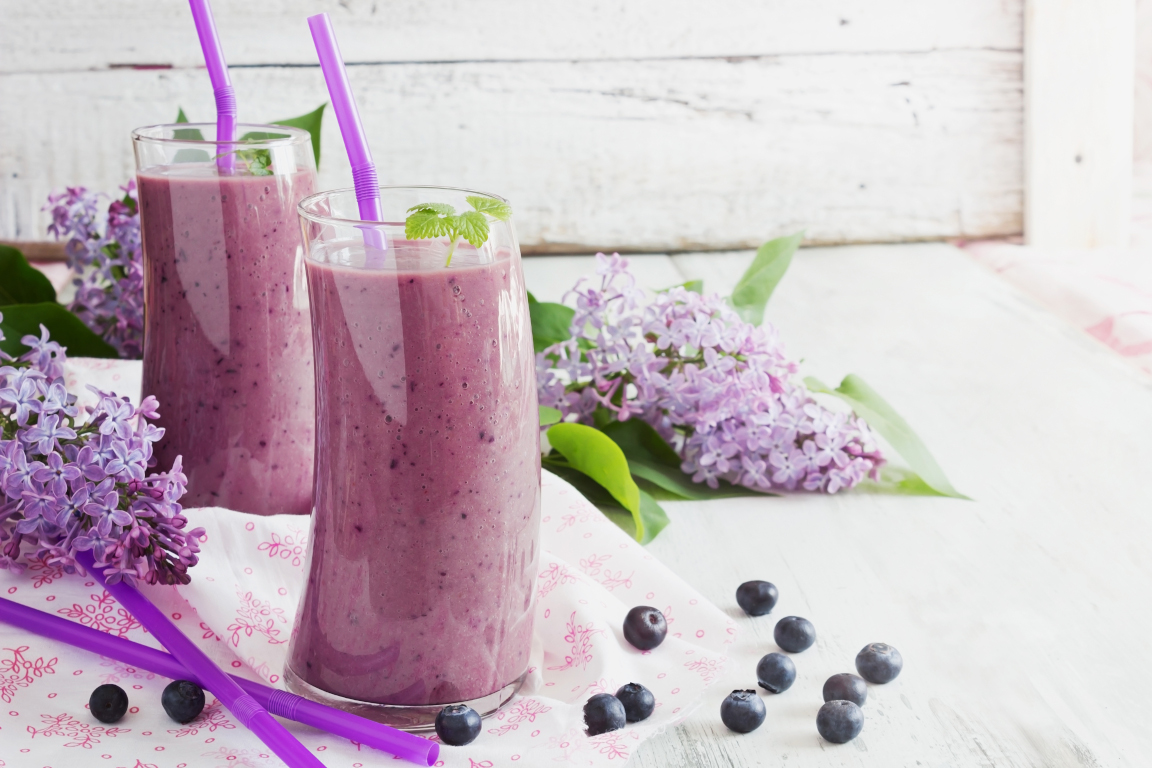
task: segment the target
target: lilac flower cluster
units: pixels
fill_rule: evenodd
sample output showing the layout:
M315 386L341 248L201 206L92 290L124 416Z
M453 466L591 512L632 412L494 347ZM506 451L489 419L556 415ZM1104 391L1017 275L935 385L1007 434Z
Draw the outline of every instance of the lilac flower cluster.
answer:
M171 471L147 474L152 460L152 445L164 432L148 421L158 418L156 399L150 396L136 409L124 398L91 388L100 398L83 419L75 395L66 392L63 377L64 352L41 325L42 337L29 335L20 339L30 350L16 360L0 351L0 568L23 570L19 560L24 542L34 545L35 556L76 571L76 551L89 551L110 582L189 583L188 569L197 563L202 529L186 531L187 521L178 502L187 487L178 457Z
M77 289L74 299L69 307L88 327L114 347L122 358L136 359L142 356L143 332L143 269L139 217L135 181L131 180L122 189L124 196L110 203L103 226L99 220L100 196L81 187L69 187L64 192L50 196L44 209L52 211L52 221L47 230L59 240L67 238L66 251Z
M552 345L536 356L540 404L559 409L567 419L592 424L595 410L605 408L621 421L637 416L648 422L679 452L684 472L716 489L719 479L761 491L800 489L833 493L853 486L868 476L876 478L884 461L869 425L853 414L831 410L816 402L796 375L797 365L785 357L777 330L769 324L757 327L742 320L719 296L703 296L679 287L647 297L636 285L624 258L597 254L599 286L581 280L564 300L574 295L576 310L570 327L571 339Z

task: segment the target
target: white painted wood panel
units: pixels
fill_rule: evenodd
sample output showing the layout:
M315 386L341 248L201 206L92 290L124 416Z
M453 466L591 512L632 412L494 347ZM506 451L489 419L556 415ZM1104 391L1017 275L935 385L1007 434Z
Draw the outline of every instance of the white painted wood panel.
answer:
M226 53L232 65L315 64L315 56L305 22L306 16L327 10L333 17L344 54L349 61L366 62L520 59L571 60L831 52L877 52L976 49L1020 50L1022 35L1022 0L771 0L577 0L275 0L258 4L245 0L217 0L213 5ZM0 73L79 70L124 65L203 66L187 3L176 0L54 0L47 2L0 0Z
M1026 43L1026 189L1025 234L1029 245L1066 248L1127 247L1129 243L1133 169L1135 8L1133 0L1029 0L1027 4Z
M806 228L810 242L884 241L1012 234L1021 231L1021 53L1009 51L959 50L905 54L836 54L697 59L366 65L349 68L384 182L461 185L506 194L516 206L518 230L526 250L747 248L783 232ZM0 239L42 239L46 218L38 210L49 190L72 183L111 191L131 173L130 128L170 120L179 104L194 117L212 118L211 93L204 70L109 71L0 75L0 104L23 106L0 111ZM304 112L326 99L318 68L237 68L233 73L243 119L273 119ZM321 187L351 185L334 120L327 121Z
M732 616L741 631L719 682L685 724L644 744L632 762L638 768L845 768L977 768L1145 768L1152 746L1143 700L1152 680L1146 660L1152 585L1150 494L1142 469L1152 463L1152 386L1096 342L1033 305L1017 291L949 245L922 245L802 249L767 308L803 371L833 382L854 371L875 386L915 427L953 480L973 501L853 494L666 504L671 523L649 550ZM888 686L870 686L864 731L854 743L837 747L820 741L814 723L825 677L852 668L855 652L873 640L891 642L907 661L903 675ZM791 690L779 696L764 694L768 721L752 735L733 735L718 720L719 703L729 690L755 686L755 661L772 650L775 619L790 614L809 617L817 627L817 644L795 658L799 677ZM678 279L703 278L709 290L730 291L752 253L674 255ZM733 604L736 585L751 578L769 579L780 587L781 599L773 615L750 620ZM549 259L534 260L526 271L529 288L544 297L557 298L580 271L580 260L568 258L549 269ZM641 282L654 289L668 284L667 257L635 257Z

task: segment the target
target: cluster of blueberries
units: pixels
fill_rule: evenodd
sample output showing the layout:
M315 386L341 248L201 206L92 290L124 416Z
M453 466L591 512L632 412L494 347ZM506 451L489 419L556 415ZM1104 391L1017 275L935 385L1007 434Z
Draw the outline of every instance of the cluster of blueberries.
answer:
M195 683L187 680L175 680L168 684L163 691L161 699L162 707L170 718L182 725L195 719L205 707L205 698L203 689ZM104 684L97 687L90 695L89 708L93 716L102 723L111 724L121 720L129 708L129 700L126 692L120 687L114 684Z
M817 714L817 730L824 739L833 743L845 743L857 737L863 728L863 713L860 708L868 697L866 681L883 685L896 678L902 669L903 661L899 651L883 642L868 645L859 652L855 662L859 676L848 673L835 674L825 682L823 689L824 704ZM758 728L765 720L765 706L755 690L735 690L721 703L721 719L728 728L739 733L748 733ZM795 679L797 668L789 657L779 653L768 653L757 664L757 679L760 686L775 695L790 689ZM816 639L815 628L807 619L791 616L780 619L774 630L774 638L778 646L788 653L800 653L813 645ZM739 586L736 595L738 604L750 617L769 614L778 600L778 589L767 581L749 581Z

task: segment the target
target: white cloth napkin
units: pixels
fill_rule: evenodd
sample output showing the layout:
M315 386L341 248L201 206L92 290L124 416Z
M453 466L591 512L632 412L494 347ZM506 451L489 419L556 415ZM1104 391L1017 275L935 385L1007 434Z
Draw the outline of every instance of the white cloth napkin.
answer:
M725 664L725 649L735 639L736 624L624 534L568 484L545 471L543 479L542 552L538 581L536 634L528 678L520 693L502 711L486 719L479 739L465 747L442 747L439 767L482 768L553 765L622 766L645 739L686 718ZM99 765L111 768L262 768L282 764L212 699L200 717L183 727L165 717L159 697L168 680L0 623L0 768L33 768ZM292 516L256 517L218 508L188 510L192 524L208 530L203 555L189 586L148 588L147 595L217 662L234 673L279 687L306 565L308 518ZM95 583L36 562L22 575L0 571L0 596L154 647L159 645ZM658 707L647 721L592 738L583 734L582 705L593 693L612 692L626 682L640 682L653 691ZM354 768L399 764L389 755L296 723L288 726L329 767ZM622 618L636 604L661 608L669 624L669 638L655 651L640 653L623 639ZM123 720L109 727L97 722L85 709L92 689L111 681L128 691L131 708ZM78 361L69 368L69 385L100 379L102 384L139 381L139 364Z

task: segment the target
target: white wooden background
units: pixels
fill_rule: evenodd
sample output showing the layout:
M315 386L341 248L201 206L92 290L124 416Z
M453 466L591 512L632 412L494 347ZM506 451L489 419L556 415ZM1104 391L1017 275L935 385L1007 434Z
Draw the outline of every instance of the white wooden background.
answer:
M601 248L678 250L753 246L776 234L804 227L810 242L836 243L1015 234L1022 229L1022 0L713 0L609 0L565 2L554 0L269 0L218 0L213 5L245 120L260 121L300 114L327 100L304 18L323 9L332 14L385 183L453 184L497 192L512 198L525 250L568 252ZM181 0L59 0L48 3L0 0L0 240L43 240L46 219L39 209L50 190L72 183L113 191L133 170L128 133L135 126L170 121L181 104L193 119L213 119L212 99L187 4ZM327 120L321 186L351 184L334 120Z

